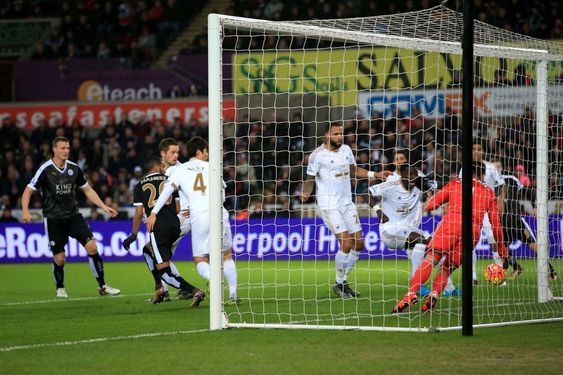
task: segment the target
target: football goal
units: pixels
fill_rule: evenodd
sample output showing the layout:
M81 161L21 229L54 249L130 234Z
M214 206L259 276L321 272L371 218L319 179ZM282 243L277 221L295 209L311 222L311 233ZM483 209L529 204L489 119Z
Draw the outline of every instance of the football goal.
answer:
M400 164L415 167L424 183L422 198L407 209L419 212L409 223L427 237L432 236L445 212L443 208L423 213L424 201L461 174L462 52L463 15L442 5L421 11L364 18L278 22L211 14L208 19L209 67L209 120L211 279L210 283L211 329L242 327L419 331L461 329L461 270L455 271L431 314L422 312L420 303L397 315L390 312L410 287L416 250L397 232L393 242L383 237L380 218L371 207L369 187L384 182L389 173L405 191L414 192L399 176ZM498 261L494 253L499 244L485 229L475 249L473 299L474 327L563 320L563 152L563 44L528 37L474 21L473 159L487 162L485 181L498 197L500 215L510 255L505 281L496 286L484 279L484 268ZM353 241L351 253L342 252L336 233L340 233L327 207L336 207L337 190L348 184L354 208L363 241ZM230 212L233 254L238 268L239 305L224 304L221 262L223 205ZM325 158L332 180L321 182L314 166L322 150L351 151L352 160ZM336 125L343 130L341 146L326 138ZM318 180L309 200L301 199L309 177ZM373 172L379 179L360 176L360 168ZM345 285L355 293L338 292L338 285ZM434 276L425 285L432 291ZM403 199L392 194L384 199Z

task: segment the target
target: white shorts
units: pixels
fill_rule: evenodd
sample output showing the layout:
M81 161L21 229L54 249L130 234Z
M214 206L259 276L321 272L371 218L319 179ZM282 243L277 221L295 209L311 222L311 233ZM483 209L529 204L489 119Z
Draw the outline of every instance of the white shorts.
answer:
M177 216L178 216L180 223L180 230L181 230L180 234L180 238L182 238L190 232L191 228L191 224L189 216L187 217L179 213Z
M209 215L206 213L202 215L190 215L192 234L192 249L193 257L203 257L209 255ZM232 237L228 213L224 208L223 211L223 243L222 250L225 251L230 250L232 246Z
M386 222L379 226L379 231L381 240L386 247L390 249L405 249L407 239L412 232L417 233L426 238L428 237L422 230L417 227L399 223Z
M356 207L353 203L334 209L320 209L320 215L322 218L325 225L330 229L332 233L337 234L347 231L350 234L362 231L362 229Z
M493 233L492 226L491 222L490 221L488 213L485 213L483 220L482 233L482 235L486 236L487 240L489 244L495 244L497 243Z
M176 250L181 239L187 235L190 231L191 229L191 225L190 218L183 215L179 213L177 216L178 216L180 223L180 234L178 238L174 243L172 249L172 253L174 254Z

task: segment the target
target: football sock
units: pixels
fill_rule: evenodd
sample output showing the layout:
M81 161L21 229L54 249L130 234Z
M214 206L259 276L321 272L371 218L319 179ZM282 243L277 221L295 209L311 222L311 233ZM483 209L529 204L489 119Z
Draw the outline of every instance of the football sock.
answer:
M496 264L502 265L502 261L500 257L498 252L494 251L492 251L493 259Z
M434 282L432 286L432 291L434 291L438 293L438 295L443 291L448 281L450 273L446 267L442 266L437 273Z
M409 249L406 249L407 257L411 263L411 267L412 265L412 256L413 250ZM416 269L416 267L413 267L409 269L408 274L408 280L411 280L414 272Z
M336 277L336 283L338 284L342 284L344 280L345 272L346 267L348 258L348 254L343 252L340 250L336 253L335 257Z
M54 279L56 284L56 288L64 288L64 265L60 266L53 262L53 271Z
M507 258L508 264L513 267L514 270L517 270L518 266L518 264L515 258L512 254L509 254Z
M448 276L447 283L444 289L449 292L455 290L455 285L454 285L452 280L450 276L449 278ZM444 257L442 257L436 266L439 269L441 267L444 262L446 258Z
M104 286L105 285L103 261L99 253L97 253L93 255L88 254L90 267L97 281L100 288Z
M235 262L231 259L224 260L223 271L229 287L229 298L237 298L237 272Z
M359 258L360 252L359 252L355 250L351 250L349 254L348 253L348 258L346 263L345 266L344 277L344 281L346 281L349 273L355 268L356 262Z
M162 287L165 291L169 291L168 290L167 284L163 283L159 272L156 268L151 254L146 245L143 249L143 255L148 268L152 275L155 282L155 287Z
M199 274L208 281L209 281L210 275L210 267L208 263L206 262L200 262L199 264L198 262L196 267Z
M408 291L410 292L417 293L420 289L421 285L425 283L429 278L432 272L433 266L432 262L426 259L425 259L419 267L415 272L413 277L411 281L411 285Z
M424 244L416 244L413 249L412 253L411 258L412 269L415 270L421 265L424 259L426 250L426 245Z
M174 275L180 275L179 271L175 265L170 261L169 262L169 263L171 270Z
M170 266L158 270L162 279L169 285L182 290L192 291L195 287L189 283L184 279L180 276L174 275L172 272Z
M447 281L444 289L449 292L453 292L451 291L455 290L455 285L453 283L451 276L447 278Z
M156 269L152 257L148 251L145 251L146 247L146 245L143 249L143 254L145 262L146 263L149 270L153 276L155 283L155 284L159 284L161 281L159 272Z

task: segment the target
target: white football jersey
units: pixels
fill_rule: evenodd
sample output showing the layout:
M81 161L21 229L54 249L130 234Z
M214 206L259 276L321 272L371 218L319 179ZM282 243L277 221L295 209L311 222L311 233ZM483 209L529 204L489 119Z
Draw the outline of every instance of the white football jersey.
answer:
M315 176L316 186L316 195L317 203L320 209L335 209L346 205L352 203L352 199L350 173L350 165L356 165L354 156L350 147L344 144L336 151L328 151L323 144L312 153L309 159L309 163L307 169L307 174L311 176Z
M188 204L189 204L188 200L185 194L181 191L179 191L180 209L183 210L188 208ZM176 165L168 167L165 172L166 177L170 177L173 171L183 164L178 161Z
M385 182L371 186L368 191L375 197L381 197L381 209L385 215L389 218L389 222L417 227L420 225L422 214L422 205L421 201L422 195L422 191L416 187L409 191L402 186L399 178L388 178Z
M194 158L176 167L175 167L168 180L176 186L179 192L183 192L187 198L188 206L190 210L190 216L205 211L209 211L209 194L208 190L209 174L209 162Z
M486 168L485 174L484 183L492 189L495 190L495 188L501 186L505 184L504 180L501 174L495 166L494 164L487 161L481 161L485 164ZM462 178L462 169L460 169L459 178Z

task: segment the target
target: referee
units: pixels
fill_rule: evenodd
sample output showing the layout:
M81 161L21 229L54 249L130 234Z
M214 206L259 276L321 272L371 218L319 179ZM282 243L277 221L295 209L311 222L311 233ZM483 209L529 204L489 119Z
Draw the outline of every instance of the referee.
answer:
M64 137L56 137L52 142L53 158L41 165L25 189L22 196L22 218L24 222L31 222L31 216L29 210L30 198L37 189L41 189L42 193L43 213L45 228L48 238L50 250L53 254L53 272L56 285L56 298L68 298L64 285L65 246L67 245L69 236L78 240L84 247L88 254L90 266L98 283L100 295L119 295L120 290L105 284L103 261L97 250L96 242L88 224L78 210L75 192L77 187L81 189L89 200L108 214L113 217L117 216L117 211L104 204L95 191L88 184L84 177L82 169L76 164L68 160L70 149L69 140Z

